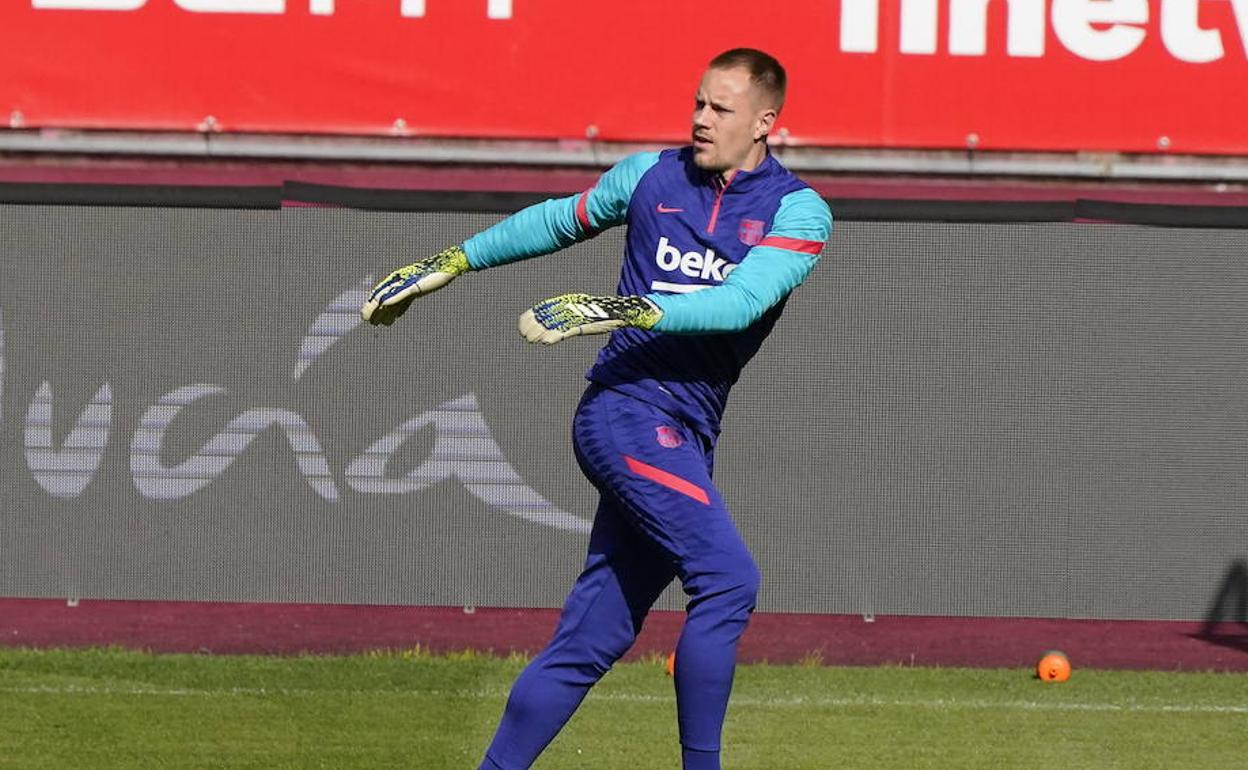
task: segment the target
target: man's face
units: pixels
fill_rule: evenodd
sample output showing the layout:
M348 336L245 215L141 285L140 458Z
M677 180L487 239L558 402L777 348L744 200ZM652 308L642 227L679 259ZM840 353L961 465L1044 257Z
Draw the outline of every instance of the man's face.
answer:
M766 135L776 117L776 110L763 103L759 90L752 85L749 71L741 66L727 69L711 68L703 74L695 99L695 108L692 118L693 160L699 168L709 171L724 171L742 167L755 149L755 142Z

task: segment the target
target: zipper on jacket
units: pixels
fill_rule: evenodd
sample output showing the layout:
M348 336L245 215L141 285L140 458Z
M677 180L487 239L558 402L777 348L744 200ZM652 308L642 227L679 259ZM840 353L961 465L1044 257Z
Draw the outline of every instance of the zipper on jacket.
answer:
M738 172L734 171L733 175L726 181L718 191L714 205L711 214L706 232L713 233L716 223L722 199L724 193Z

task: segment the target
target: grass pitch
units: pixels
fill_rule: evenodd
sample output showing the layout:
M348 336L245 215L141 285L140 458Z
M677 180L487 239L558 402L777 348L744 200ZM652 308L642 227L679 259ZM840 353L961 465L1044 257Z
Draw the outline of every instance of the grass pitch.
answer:
M37 651L0 649L0 768L417 768L433 770L475 768L503 707L507 690L525 661L468 654L434 656L418 651L338 657L278 657L155 655L115 650ZM1040 683L1029 671L891 667L869 668L752 665L740 667L725 733L725 768L760 770L854 768L1248 768L1248 674L1077 671L1067 684ZM672 683L658 661L619 665L591 693L580 710L535 767L541 770L657 770L679 767Z

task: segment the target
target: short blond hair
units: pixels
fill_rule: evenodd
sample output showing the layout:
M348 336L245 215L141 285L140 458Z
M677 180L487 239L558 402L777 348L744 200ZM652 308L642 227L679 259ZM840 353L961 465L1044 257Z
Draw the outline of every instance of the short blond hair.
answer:
M734 48L719 54L710 61L708 67L714 69L729 69L739 67L745 68L750 74L751 81L768 99L778 113L784 104L787 85L787 76L783 67L776 58L760 50L749 48Z

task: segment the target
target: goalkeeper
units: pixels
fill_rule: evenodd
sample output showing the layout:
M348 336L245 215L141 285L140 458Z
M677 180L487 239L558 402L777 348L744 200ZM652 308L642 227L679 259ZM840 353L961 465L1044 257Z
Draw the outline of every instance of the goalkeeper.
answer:
M461 274L552 252L618 224L629 225L618 296L565 295L542 301L519 317L520 332L531 342L553 343L578 335L612 332L587 376L591 383L574 415L573 443L579 465L601 495L590 538L586 565L571 591L552 639L517 679L481 769L516 770L528 768L571 716L592 685L631 647L654 600L677 577L689 598L686 621L676 650L675 685L684 770L719 769L721 732L734 674L737 644L755 604L759 572L711 479L714 451L729 390L775 323L790 292L808 276L831 230L831 213L823 200L768 153L766 139L783 104L786 76L778 61L759 50L734 48L712 59L698 86L690 147L631 155L602 175L596 185L580 195L531 206L442 253L396 271L376 286L361 312L370 323L390 325L418 296L440 288Z

